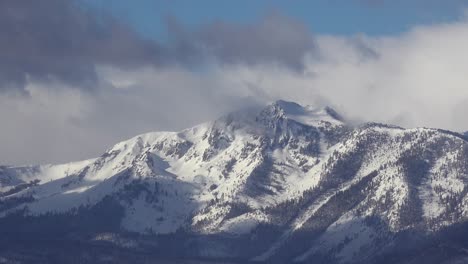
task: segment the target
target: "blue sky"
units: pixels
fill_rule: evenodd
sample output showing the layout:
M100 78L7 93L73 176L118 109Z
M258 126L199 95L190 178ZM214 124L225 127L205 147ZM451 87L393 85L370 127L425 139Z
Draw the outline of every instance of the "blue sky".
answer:
M91 7L108 12L119 18L128 22L147 37L160 39L165 37L165 26L163 22L166 17L170 16L174 17L184 25L190 27L208 23L219 20L227 22L240 23L247 23L255 21L263 15L269 12L277 12L295 19L307 25L312 32L318 34L327 34L350 35L362 33L373 36L380 35L393 35L406 31L416 25L427 25L450 22L456 20L462 15L468 1L458 0L441 1L431 0L414 0L410 1L398 0L391 1L379 0L319 0L315 1L305 0L282 1L278 0L242 0L230 1L208 0L191 1L169 0L142 0L138 1L116 0L86 0Z

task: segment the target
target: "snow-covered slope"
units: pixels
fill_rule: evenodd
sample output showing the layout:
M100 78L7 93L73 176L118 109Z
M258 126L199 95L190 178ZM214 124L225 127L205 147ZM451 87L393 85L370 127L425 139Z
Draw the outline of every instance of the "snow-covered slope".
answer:
M160 239L160 235L175 236L182 233L191 238L191 246L178 244L179 250L189 255L208 257L231 257L261 261L297 261L360 262L383 254L394 247L400 233L410 231L432 234L454 224L464 223L468 217L468 152L468 145L464 136L451 132L426 128L408 129L372 123L352 128L331 108L303 107L292 102L278 101L263 108L243 110L179 132L159 132L144 134L119 143L95 159L67 164L26 167L0 167L0 224L19 215L29 221L64 215L77 219L93 208L101 208L111 199L122 212L103 216L119 220L120 232L132 232L155 236L155 240ZM99 228L93 230L94 234L107 231Z

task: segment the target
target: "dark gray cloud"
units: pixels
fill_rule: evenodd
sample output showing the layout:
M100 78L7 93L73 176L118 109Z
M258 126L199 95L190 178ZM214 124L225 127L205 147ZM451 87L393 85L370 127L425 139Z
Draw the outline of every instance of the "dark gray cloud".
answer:
M98 18L88 11L78 6L77 2L72 1L54 0L37 1L33 0L2 0L0 4L0 89L23 88L28 79L48 80L55 79L74 85L87 88L93 88L97 78L94 68L96 64L109 64L121 67L128 67L150 62L157 63L161 60L161 50L156 43L143 40L132 29L110 17L102 16Z
M91 90L97 88L98 77L95 69L96 65L107 65L130 69L141 66L151 65L155 66L180 65L189 67L213 60L220 63L243 63L250 64L275 62L296 69L301 69L303 56L314 46L310 33L303 24L277 14L272 14L250 25L238 25L221 22L216 22L201 26L194 30L189 30L174 19L169 19L167 23L170 40L163 45L153 40L144 39L129 26L113 17L102 13L98 16L75 1L51 0L2 0L0 4L0 91L10 90L23 91L28 80L48 81L53 80L61 81L76 87Z
M314 49L314 42L310 30L303 24L297 21L284 16L278 13L270 13L254 24L235 24L218 21L202 26L192 31L188 31L173 18L168 20L168 29L172 42L176 48L178 54L183 54L187 59L197 60L201 56L211 57L222 63L234 64L241 63L251 64L268 63L278 63L289 67L293 69L301 70L304 66L304 55Z

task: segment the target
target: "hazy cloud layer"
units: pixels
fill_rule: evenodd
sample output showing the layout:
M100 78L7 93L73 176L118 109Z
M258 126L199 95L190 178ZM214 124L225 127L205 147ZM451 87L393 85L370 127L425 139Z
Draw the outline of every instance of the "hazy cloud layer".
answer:
M249 25L230 24L220 21L190 30L173 19L168 21L169 39L159 43L143 39L130 28L111 18L96 19L94 15L65 1L58 0L40 1L19 1L7 0L0 3L0 120L2 127L0 134L0 164L13 164L57 162L88 158L98 155L117 141L151 130L178 130L216 117L226 112L252 104L263 103L280 98L305 104L330 105L352 120L369 120L385 122L411 127L416 126L439 127L462 131L468 129L468 83L466 77L468 66L468 20L464 18L455 23L418 27L398 36L384 37L355 36L351 37L312 35L301 23L278 14L271 14Z

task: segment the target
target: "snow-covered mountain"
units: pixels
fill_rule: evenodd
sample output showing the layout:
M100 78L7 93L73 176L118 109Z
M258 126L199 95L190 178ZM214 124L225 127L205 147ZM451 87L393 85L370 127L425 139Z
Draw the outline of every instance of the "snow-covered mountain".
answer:
M195 257L273 262L352 263L378 263L428 259L437 263L448 252L452 252L450 261L464 261L466 240L461 237L468 215L468 143L464 135L437 129L421 128L409 129L374 123L352 126L331 108L304 107L292 102L278 101L263 108L253 108L229 114L218 119L178 132L158 132L143 134L117 144L97 158L68 164L19 167L0 166L0 230L6 238L21 237L29 241L37 236L84 243L106 243L115 247L150 252L163 256Z

